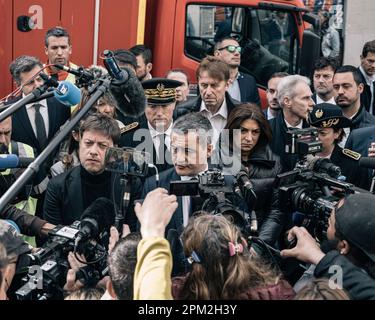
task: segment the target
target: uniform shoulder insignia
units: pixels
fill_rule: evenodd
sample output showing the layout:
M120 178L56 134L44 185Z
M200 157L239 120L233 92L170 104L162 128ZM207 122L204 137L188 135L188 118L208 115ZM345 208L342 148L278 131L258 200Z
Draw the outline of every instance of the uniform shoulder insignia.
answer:
M345 155L357 161L361 158L361 154L349 149L343 149L342 151L344 155Z
M131 123L127 125L124 126L121 130L121 134L125 133L133 129L134 129L139 126L139 122L134 122L132 123Z

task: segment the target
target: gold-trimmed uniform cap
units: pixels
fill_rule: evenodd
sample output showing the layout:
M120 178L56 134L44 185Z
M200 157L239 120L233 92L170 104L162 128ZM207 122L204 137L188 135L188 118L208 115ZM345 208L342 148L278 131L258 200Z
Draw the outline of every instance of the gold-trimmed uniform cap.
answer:
M316 105L315 105L313 109L310 113L308 117L308 121L310 125L319 128L346 128L351 126L351 120L345 117L342 112L342 109L336 105L328 103L321 103Z
M152 105L166 105L172 103L176 101L176 88L184 84L180 82L175 80L163 78L151 78L153 79L143 81L142 84L146 98L147 98L147 104Z

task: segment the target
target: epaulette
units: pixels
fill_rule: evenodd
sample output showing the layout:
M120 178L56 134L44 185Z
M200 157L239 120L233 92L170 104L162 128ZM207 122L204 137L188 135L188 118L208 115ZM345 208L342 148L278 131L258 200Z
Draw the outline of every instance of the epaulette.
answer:
M121 130L121 134L122 134L131 130L139 126L139 122L135 122L131 123L127 125L124 126Z
M343 149L342 151L344 155L349 157L357 161L361 158L361 154L349 149Z

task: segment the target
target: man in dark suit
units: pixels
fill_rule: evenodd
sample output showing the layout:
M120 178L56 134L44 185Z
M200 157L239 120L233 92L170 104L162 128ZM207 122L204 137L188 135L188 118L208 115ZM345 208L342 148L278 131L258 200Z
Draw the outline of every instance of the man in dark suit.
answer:
M173 123L173 116L176 104L176 88L180 86L181 82L169 79L159 78L152 79L143 81L142 83L147 101L145 112L138 120L138 125L132 130L122 135L121 139L120 146L136 148L137 150L147 152L151 155L151 161L157 168L159 173L172 167L172 163L170 153L170 139ZM154 175L155 171L151 168L149 176Z
M33 104L29 104L21 108L12 115L13 126L12 135L12 139L21 142L25 143L31 146L40 154L48 144L58 130L70 117L70 109L52 97ZM40 76L32 77L43 68L42 64L37 58L29 56L20 56L11 63L10 68L11 73L17 85L22 86L22 96L25 96L32 92L34 89L43 85L43 81Z
M374 115L375 115L375 40L371 40L373 41L366 42L363 48L362 53L360 58L361 60L361 65L358 69L361 77L361 81L364 85L364 89L361 95L361 104L365 107L367 111Z
M75 167L68 171L51 179L47 189L44 206L44 217L46 221L55 224L69 225L76 220L80 219L83 212L93 201L100 197L105 197L111 200L115 199L116 208L121 198L121 188L118 176L108 171L105 171L105 156L107 148L112 147L118 143L120 135L120 131L116 121L103 114L95 114L86 118L80 126L79 158L81 162L80 166ZM130 204L127 208L125 222L130 225L131 230L134 230L136 226L136 220L133 209L132 203L134 199L139 198L135 195L137 190L132 189L131 195ZM132 187L134 187L137 181L131 179Z
M213 149L210 130L213 130L210 123L201 113L191 113L181 117L175 121L172 131L171 140L171 150L174 167L163 172L160 176L159 181L154 177L146 179L142 193L142 199L146 196L148 192L158 187L161 187L170 190L171 181L188 181L192 179L197 179L199 174L205 172L209 167L208 160L211 156ZM195 211L201 209L199 200L188 196L177 196L179 206L178 206L166 230L173 229L180 231L183 227L187 225L190 215ZM233 183L233 177L226 176L226 183ZM236 205L244 207L239 201L235 200Z
M175 112L175 117L177 118L188 113L195 112L199 112L209 119L213 128L213 144L215 145L221 132L225 126L230 113L239 103L239 102L231 98L227 91L229 86L230 70L228 65L216 57L209 56L201 61L196 73L197 74L200 96L184 103L181 103Z
M353 150L359 153L364 157L375 157L375 126L370 126L372 127L360 128L352 131L346 143L346 148Z
M223 62L227 63L230 69L230 82L228 92L233 99L240 101L244 103L249 102L254 103L260 106L260 98L257 87L255 78L253 76L239 72L239 67L241 63L241 53L242 49L239 44L234 38L230 37L225 37L218 41L215 45L214 51L214 55L222 60Z
M351 131L360 128L375 126L375 116L366 111L365 106L361 104L361 94L364 88L364 85L361 81L360 71L352 65L345 65L337 69L333 79L333 86L335 93L336 104L342 108L344 116L352 120L350 128L344 128L346 135L341 145L344 146Z
M309 126L306 120L309 112L313 109L314 103L311 97L312 93L310 87L310 81L308 78L298 75L291 75L281 79L277 88L278 90L278 100L283 111L279 113L276 118L271 119L270 123L272 130L273 137L270 144L272 151L280 157L281 163L284 171L288 171L293 170L298 160L298 156L293 154L286 153L285 148L287 142L288 130L295 128L301 129L309 127Z

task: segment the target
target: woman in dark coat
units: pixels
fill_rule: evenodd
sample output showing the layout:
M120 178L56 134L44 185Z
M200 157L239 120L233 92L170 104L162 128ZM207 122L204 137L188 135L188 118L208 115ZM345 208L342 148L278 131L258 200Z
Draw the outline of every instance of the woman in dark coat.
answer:
M258 225L261 225L270 208L274 179L282 170L278 156L274 154L269 147L269 143L272 138L272 133L268 122L260 108L256 104L246 103L238 106L231 112L227 120L227 124L222 133L214 153L212 161L217 163L224 173L236 176L240 170L245 170L250 180L253 184L257 199L255 206L255 211L257 215ZM253 204L249 203L249 208L254 208Z

